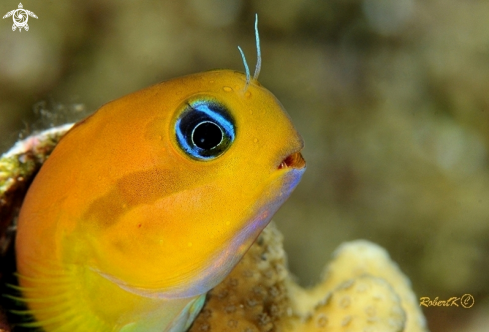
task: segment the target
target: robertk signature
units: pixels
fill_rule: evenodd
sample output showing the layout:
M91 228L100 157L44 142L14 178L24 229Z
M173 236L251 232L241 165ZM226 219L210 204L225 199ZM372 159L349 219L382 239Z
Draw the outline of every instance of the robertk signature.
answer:
M459 307L459 303L463 308L470 308L474 305L475 299L471 294L465 294L461 297L452 297L447 300L439 300L439 297L435 297L432 301L430 297L420 297L420 306L431 307L433 306L444 307L454 306Z

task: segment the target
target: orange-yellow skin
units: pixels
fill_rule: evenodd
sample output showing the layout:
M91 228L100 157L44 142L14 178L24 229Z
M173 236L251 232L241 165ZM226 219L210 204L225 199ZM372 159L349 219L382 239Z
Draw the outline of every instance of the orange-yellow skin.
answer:
M294 188L304 170L303 159L297 159L288 167L278 168L287 156L296 156L303 143L280 104L272 94L253 80L244 92L246 78L243 74L228 70L219 70L182 77L155 85L106 104L91 116L79 123L65 135L32 183L20 213L16 243L16 252L20 286L28 308L37 320L37 324L47 331L183 331L202 305L203 294L222 280L243 255L280 205ZM175 122L186 102L197 98L212 98L227 106L236 122L236 140L222 156L210 161L199 161L191 158L179 148L175 136Z

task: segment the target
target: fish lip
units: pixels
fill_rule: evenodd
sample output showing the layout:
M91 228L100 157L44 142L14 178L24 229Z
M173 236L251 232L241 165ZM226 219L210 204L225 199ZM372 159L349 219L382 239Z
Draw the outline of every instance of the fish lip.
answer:
M287 169L296 169L300 170L306 168L306 163L300 151L301 150L298 150L288 155L285 158L284 157L280 163L277 168L278 170Z

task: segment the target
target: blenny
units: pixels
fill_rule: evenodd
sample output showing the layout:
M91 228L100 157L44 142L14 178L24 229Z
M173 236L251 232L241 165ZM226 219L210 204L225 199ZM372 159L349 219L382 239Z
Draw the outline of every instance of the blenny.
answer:
M246 74L230 70L216 70L173 79L130 94L105 105L93 114L75 125L61 140L32 183L21 209L16 240L16 256L20 291L30 314L36 321L26 325L49 331L184 331L203 305L206 292L218 284L238 262L281 205L289 196L305 172L305 162L300 153L303 142L279 101L257 81L261 62L257 24L255 20L258 59L255 75L251 76L242 52Z

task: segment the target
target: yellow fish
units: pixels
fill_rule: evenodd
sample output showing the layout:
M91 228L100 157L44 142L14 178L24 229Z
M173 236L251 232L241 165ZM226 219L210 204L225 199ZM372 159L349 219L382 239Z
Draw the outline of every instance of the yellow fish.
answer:
M195 74L163 82L108 103L91 116L75 125L62 139L31 185L20 212L16 242L16 255L20 290L28 310L37 320L27 326L40 327L46 331L185 331L202 307L206 292L215 286L230 272L298 183L305 170L305 163L300 153L303 142L278 100L257 82L260 64L251 78L243 55L247 75L230 70L218 70ZM257 47L259 41L255 20Z

